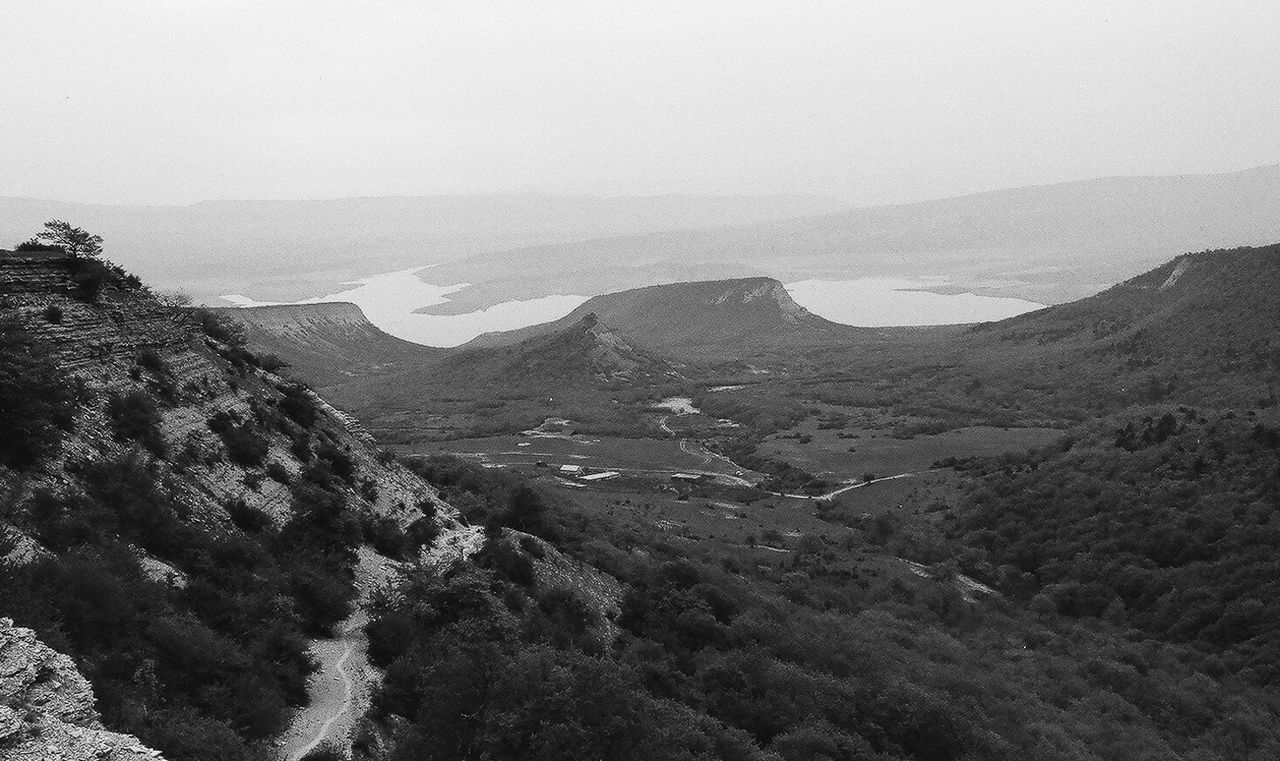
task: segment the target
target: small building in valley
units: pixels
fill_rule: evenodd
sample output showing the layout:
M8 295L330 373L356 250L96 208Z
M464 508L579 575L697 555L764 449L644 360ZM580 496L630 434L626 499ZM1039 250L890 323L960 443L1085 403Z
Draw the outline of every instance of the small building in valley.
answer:
M621 474L616 471L601 471L601 472L580 476L580 481L591 482L602 481L612 479L617 477Z

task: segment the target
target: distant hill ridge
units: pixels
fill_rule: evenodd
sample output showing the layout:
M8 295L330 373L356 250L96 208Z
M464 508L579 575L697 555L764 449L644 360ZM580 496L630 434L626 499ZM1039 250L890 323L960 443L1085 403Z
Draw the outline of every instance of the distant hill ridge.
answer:
M655 283L766 274L790 282L814 278L843 279L863 277L943 275L984 295L1010 296L1051 304L1082 298L1187 251L1238 245L1264 245L1280 238L1280 165L1219 174L1105 178L982 192L952 198L815 213L784 220L540 245L473 256L433 268L435 283L472 283L449 298L474 310L513 299L568 293L592 295Z

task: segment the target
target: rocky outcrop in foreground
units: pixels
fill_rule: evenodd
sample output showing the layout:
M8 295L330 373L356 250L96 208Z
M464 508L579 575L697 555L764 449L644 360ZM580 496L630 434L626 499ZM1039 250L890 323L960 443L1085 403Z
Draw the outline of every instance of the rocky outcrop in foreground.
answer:
M15 627L11 619L0 619L0 757L8 761L163 761L160 753L144 746L135 737L104 730L94 706L95 699L90 685L69 657L46 646L30 629Z

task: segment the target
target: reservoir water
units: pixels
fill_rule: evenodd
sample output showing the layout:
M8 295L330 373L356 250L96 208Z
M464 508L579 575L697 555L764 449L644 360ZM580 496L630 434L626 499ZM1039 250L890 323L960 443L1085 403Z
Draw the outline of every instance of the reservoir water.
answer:
M373 275L350 283L345 290L292 303L351 302L357 304L374 325L393 336L425 345L448 347L460 345L485 332L510 330L558 319L584 303L588 297L580 295L554 295L524 300L514 300L464 314L438 315L414 313L421 307L446 303L449 295L465 288L467 284L437 285L424 281L419 275L426 267ZM1040 308L1044 305L1020 299L978 295L971 293L946 294L920 290L947 284L939 281L879 278L843 280L806 280L785 285L793 300L815 314L835 322L866 327L950 324L998 320ZM229 294L221 298L239 306L258 306L276 302L260 302L239 294Z

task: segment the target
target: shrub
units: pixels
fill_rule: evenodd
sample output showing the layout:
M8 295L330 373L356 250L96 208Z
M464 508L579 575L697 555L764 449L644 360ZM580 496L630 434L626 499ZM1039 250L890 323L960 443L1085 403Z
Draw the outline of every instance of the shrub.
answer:
M204 308L195 308L192 312L196 322L207 336L224 344L235 347L243 347L246 342L243 327L233 319Z
M108 399L107 410L118 438L123 441L136 441L157 457L164 457L168 449L159 429L163 419L154 400L143 391L134 390L123 394L113 393Z
M246 532L257 533L271 527L271 519L267 514L249 505L243 499L237 498L228 502L225 508L234 525Z
M80 258L68 259L69 270L77 298L92 304L97 302L102 290L113 278L113 269L107 264L96 259Z
M308 388L302 384L294 383L284 388L282 397L278 405L279 410L299 425L305 428L312 428L319 416L319 408Z
M62 246L43 243L34 237L17 245L15 251L21 253L59 253L65 255L66 251Z
M326 442L316 450L316 457L326 462L333 475L343 480L349 485L354 485L356 473L356 465L350 456L333 444Z
M267 372L278 373L283 370L291 367L290 363L277 355L273 354L262 354L257 356L259 367Z
M167 373L168 369L164 361L153 347L147 347L142 349L137 353L136 360L139 365L148 370L154 373L160 374Z
M241 422L229 412L222 411L209 418L208 427L220 436L227 448L230 459L237 464L248 466L261 466L269 450L269 441L258 432L250 422Z
M72 428L79 401L79 390L51 359L36 355L23 345L23 334L14 323L0 324L0 411L0 442L0 464L19 469L28 468L56 451L64 434Z
M406 530L406 534L411 545L415 549L431 544L441 531L432 518L420 518L411 524Z
M408 559L411 555L411 540L395 519L369 515L363 517L361 523L365 538L377 552L387 557L395 559Z
M533 563L529 558L512 545L505 541L501 533L494 533L489 535L484 545L475 557L478 565L497 571L516 584L525 587L533 586L535 580Z
M291 474L285 466L278 462L272 461L266 465L265 471L267 476L280 483L288 486L292 480Z

